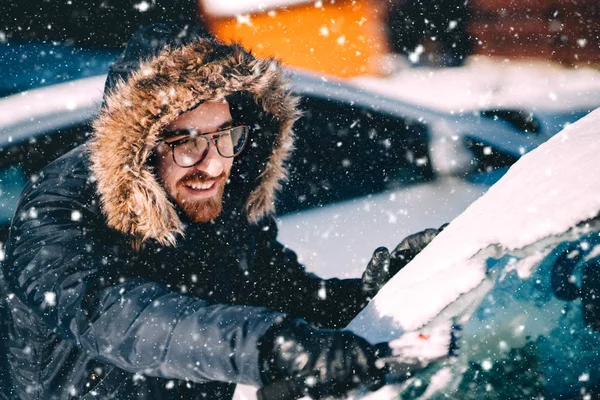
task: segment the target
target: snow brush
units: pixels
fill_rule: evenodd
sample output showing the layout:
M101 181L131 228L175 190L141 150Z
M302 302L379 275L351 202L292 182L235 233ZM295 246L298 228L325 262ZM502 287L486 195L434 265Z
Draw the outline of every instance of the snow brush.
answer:
M455 355L460 337L461 330L459 325L455 323L441 324L423 330L407 332L393 341L376 344L378 356L375 366L386 370L385 384L398 384L407 380L415 373L448 360ZM295 377L297 378L279 380L258 390L257 395L257 400L296 400L308 396L304 390L307 385L304 380L312 377ZM362 389L357 389L361 394L367 393Z

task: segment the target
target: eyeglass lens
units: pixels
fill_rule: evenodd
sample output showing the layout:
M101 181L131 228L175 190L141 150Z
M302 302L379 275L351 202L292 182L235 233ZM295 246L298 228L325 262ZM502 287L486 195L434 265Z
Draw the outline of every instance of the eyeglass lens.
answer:
M209 144L209 140L215 144L220 155L227 158L233 157L239 154L243 148L247 138L249 130L247 126L240 126L229 129L225 131L207 135L199 135L182 142L173 147L173 155L176 163L181 166L191 166L202 160L208 152Z

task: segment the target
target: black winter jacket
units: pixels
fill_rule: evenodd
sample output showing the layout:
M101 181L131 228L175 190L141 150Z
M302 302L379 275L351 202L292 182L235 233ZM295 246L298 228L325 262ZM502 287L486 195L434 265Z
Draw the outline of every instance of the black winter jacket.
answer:
M267 329L285 313L300 317L320 326L343 327L365 304L358 280L323 280L304 271L294 253L276 241L277 229L272 218L254 226L241 219L218 218L214 224L188 225L185 237L174 248L147 243L136 252L120 233L108 228L101 210L94 180L90 179L88 158L84 144L43 169L39 181L26 187L19 203L7 246L4 273L8 288L9 336L6 346L12 383L8 398L35 399L106 398L133 399L206 398L228 398L233 392L233 385L207 382L214 381L260 385L257 342Z
M94 122L92 140L49 165L23 191L9 232L2 281L8 304L6 351L9 385L5 392L9 398L28 399L218 399L231 397L234 383L261 385L257 341L275 322L287 315L301 317L320 326L343 327L365 304L358 280L323 280L305 272L293 253L276 241L277 231L272 216L276 192L286 175L285 162L293 148L292 124L300 116L277 61L257 59L238 45L228 45L184 27L163 23L150 26L135 34L109 72L102 109ZM213 223L188 224L153 174L152 153L162 129L181 114L203 102L228 100L233 118L252 127L249 146L234 161L221 215Z

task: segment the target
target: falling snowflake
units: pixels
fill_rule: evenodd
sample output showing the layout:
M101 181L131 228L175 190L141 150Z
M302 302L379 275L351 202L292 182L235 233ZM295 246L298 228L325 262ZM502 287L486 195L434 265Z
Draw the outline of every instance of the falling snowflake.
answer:
M145 12L150 8L150 4L148 3L149 2L143 1L139 3L134 5L134 8L141 12Z
M482 362L481 366L484 371L490 371L493 365L491 361L492 360L487 359Z
M422 157L415 160L415 164L418 166L422 166L426 165L428 161L427 157Z
M424 48L422 45L418 45L415 49L413 53L412 51L409 55L409 59L412 63L416 63L419 61L420 57L424 52Z
M74 221L78 221L80 220L82 216L81 212L77 210L73 210L71 213L71 220Z
M56 293L54 292L45 292L44 295L44 302L47 306L52 307L54 307L56 304Z
M237 23L241 25L245 25L252 26L252 24L251 19L249 14L237 14L236 17Z
M318 295L319 299L323 300L326 299L327 295L326 292L326 288L324 287L320 287L318 291Z

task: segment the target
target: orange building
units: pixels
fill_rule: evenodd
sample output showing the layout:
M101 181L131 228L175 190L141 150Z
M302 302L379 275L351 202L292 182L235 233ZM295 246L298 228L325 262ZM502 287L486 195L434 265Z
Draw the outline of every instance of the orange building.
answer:
M379 56L387 52L387 42L381 15L373 3L368 0L200 0L199 6L208 27L215 35L223 39L239 41L258 55L264 57L273 56L282 60L288 65L321 72L342 77L348 77L377 73Z

